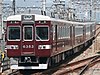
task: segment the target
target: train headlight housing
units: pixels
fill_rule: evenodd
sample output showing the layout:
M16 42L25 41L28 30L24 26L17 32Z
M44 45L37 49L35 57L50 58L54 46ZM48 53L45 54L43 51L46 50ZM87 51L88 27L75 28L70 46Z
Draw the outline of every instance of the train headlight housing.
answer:
M9 49L19 49L19 46L17 45L7 45L6 48Z
M38 45L38 49L51 49L51 45Z

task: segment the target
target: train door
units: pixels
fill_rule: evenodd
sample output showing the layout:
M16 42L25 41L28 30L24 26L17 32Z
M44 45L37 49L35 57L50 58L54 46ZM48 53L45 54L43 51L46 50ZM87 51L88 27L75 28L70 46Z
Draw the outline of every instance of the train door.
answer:
M33 25L28 25L24 24L26 25L22 25L22 47L21 54L24 55L34 55L34 37L33 39L34 34L34 30Z

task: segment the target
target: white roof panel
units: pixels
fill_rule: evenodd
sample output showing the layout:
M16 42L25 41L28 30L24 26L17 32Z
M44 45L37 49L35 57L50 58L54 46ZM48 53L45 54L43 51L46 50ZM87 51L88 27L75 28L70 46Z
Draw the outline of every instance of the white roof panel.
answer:
M42 20L50 20L50 18L51 17L42 15L32 14L24 14L27 15L35 15L35 21ZM7 21L21 21L21 15L11 15L13 16L9 16L7 19ZM24 15L23 13L22 15Z

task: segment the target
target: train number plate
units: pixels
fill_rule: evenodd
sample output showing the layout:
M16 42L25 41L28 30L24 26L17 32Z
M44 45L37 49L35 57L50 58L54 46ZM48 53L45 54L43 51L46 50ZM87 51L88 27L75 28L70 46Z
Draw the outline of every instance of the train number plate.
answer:
M21 47L26 48L34 48L34 45L24 45Z

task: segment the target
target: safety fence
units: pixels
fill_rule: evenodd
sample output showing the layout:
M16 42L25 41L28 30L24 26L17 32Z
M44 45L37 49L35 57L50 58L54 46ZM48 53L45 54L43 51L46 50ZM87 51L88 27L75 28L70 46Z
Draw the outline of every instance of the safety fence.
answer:
M10 61L7 57L4 61L1 61L0 66L0 71L2 74L2 72L7 70L10 69Z

